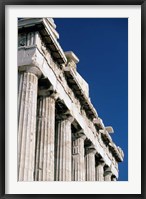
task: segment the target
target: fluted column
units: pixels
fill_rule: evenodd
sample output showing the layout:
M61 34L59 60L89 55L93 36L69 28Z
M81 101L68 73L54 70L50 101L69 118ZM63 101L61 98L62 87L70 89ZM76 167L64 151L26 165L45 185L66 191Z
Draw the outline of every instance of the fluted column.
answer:
M18 99L18 181L33 181L34 169L35 148L36 127L36 114L37 98L37 94L38 78L37 76L39 73L38 69L30 67L27 67L27 71L19 73L19 78Z
M108 169L105 169L104 176L104 181L111 181L112 172L111 172L110 168L106 168Z
M54 148L55 128L55 106L56 96L54 95L50 95L52 96L40 96L38 100L38 106L37 125L37 136L36 153L35 172L35 180L38 181L54 181Z
M97 161L97 164L95 168L96 177L96 181L104 181L104 167L105 163L103 161L99 161L98 163Z
M55 155L55 180L58 181L71 181L71 145L72 147L71 140L71 124L73 120L73 118L72 117L68 117L65 119L61 119L57 121L56 122L56 134L55 138L56 140L55 147L56 145L55 150L56 154Z
M96 150L94 149L88 149L88 150L85 157L86 171L86 181L95 181L95 156Z
M73 143L72 154L72 180L75 181L85 181L85 165L84 154L85 156L84 147L84 141L86 137L85 135L81 135L81 136L77 138L76 137L74 141L73 139L72 145Z

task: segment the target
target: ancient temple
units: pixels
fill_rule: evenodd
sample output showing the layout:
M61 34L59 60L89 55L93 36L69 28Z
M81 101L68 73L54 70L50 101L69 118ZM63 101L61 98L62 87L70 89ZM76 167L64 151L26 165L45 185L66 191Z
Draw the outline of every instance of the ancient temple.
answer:
M103 121L98 115L89 98L89 88L87 83L80 75L77 71L77 64L80 60L72 51L64 52L61 47L58 41L59 35L56 30L56 26L52 18L22 18L18 20L18 181L117 181L119 173L118 163L123 161L124 155L122 149L113 142L110 135L113 131L112 126L105 127Z

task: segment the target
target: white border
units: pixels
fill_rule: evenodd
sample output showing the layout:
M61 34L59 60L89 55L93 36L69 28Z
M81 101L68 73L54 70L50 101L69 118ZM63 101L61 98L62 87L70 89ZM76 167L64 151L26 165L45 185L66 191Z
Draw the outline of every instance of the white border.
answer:
M6 60L6 97L5 95L6 103L6 179L6 193L9 194L140 194L141 192L141 6L133 5L135 6L84 6L45 6L18 6L10 5L6 7ZM24 182L17 182L17 109L17 17L92 17L107 18L111 17L115 18L128 17L128 33L129 31L128 39L129 51L128 62L128 91L129 89L128 98L128 125L129 147L128 145L129 153L128 155L129 159L129 181L127 182L74 182Z

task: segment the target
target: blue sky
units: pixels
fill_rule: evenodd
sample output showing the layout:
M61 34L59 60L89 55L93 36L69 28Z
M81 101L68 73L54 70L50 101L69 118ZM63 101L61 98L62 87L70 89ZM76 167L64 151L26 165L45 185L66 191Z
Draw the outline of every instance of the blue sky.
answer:
M119 181L128 181L128 19L126 18L58 18L54 18L60 37L59 41L64 51L72 51L76 54L80 61L77 66L77 70L88 83L89 85L89 90L91 101L98 113L99 117L103 119L105 126L109 126L111 125L114 129L114 134L111 135L114 142L123 149L125 155L124 162L119 164Z

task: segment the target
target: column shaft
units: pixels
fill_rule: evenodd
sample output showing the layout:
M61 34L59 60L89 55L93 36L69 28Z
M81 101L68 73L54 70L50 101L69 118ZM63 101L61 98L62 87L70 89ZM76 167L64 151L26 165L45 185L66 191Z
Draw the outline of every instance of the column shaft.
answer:
M38 181L54 181L54 146L55 126L55 99L51 98L53 97L44 96L40 96L38 100L38 106L37 125L37 136L36 153L35 172L35 180Z
M96 170L95 174L96 172L96 181L104 181L104 167L102 166L105 166L101 163L100 163L96 166L95 170Z
M35 145L36 119L36 115L37 95L37 90L38 80L37 76L31 73L27 73L25 72L19 74L19 79L18 100L18 181L33 181L34 167L35 149Z
M111 181L111 179L112 173L110 172L106 172L105 170L104 181Z
M85 158L86 166L86 181L95 181L95 152L91 151L93 152L88 152Z
M73 140L72 153L72 180L75 181L85 181L85 171L84 150L84 139L86 139L82 136L83 137L75 138L77 139Z
M55 155L55 177L56 181L71 181L71 122L69 119L66 119L62 120L58 120L56 123L56 134L55 138L56 140L55 147L56 145L55 150L56 154Z

